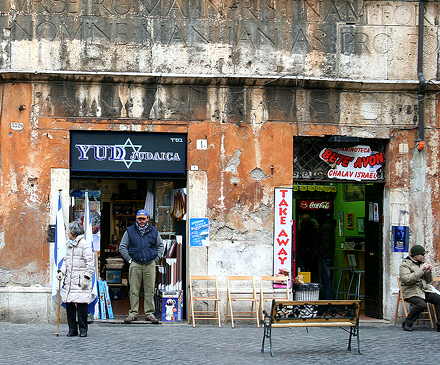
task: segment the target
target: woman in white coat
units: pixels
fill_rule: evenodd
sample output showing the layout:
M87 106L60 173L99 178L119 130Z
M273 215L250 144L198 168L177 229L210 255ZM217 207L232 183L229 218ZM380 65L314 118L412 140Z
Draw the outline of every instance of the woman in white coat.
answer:
M69 331L67 336L78 336L78 326L79 328L79 337L87 337L88 324L87 326L88 305L91 301L92 278L94 271L94 258L91 246L84 238L84 228L77 222L70 222L68 234L70 241L67 245L67 250L61 267L58 271L58 280L64 279L63 283L62 300L66 304L66 308Z

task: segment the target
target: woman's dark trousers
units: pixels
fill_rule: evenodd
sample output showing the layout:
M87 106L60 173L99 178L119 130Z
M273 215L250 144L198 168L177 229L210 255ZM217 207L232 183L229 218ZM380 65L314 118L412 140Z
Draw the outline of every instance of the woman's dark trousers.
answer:
M68 335L74 336L78 335L78 326L79 328L79 334L82 335L87 334L88 326L87 322L88 310L88 303L66 303L66 308L69 331Z

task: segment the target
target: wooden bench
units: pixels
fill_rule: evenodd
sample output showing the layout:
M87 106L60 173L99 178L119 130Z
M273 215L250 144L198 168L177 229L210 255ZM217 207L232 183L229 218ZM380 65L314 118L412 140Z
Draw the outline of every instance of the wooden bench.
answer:
M270 314L263 310L264 317L261 321L264 328L264 332L261 351L264 352L265 338L269 339L271 356L273 356L272 343L272 328L277 327L340 327L344 330L349 333L348 350L351 350L351 344L352 336L357 337L358 352L361 354L359 336L359 318L360 314L361 300L337 300L299 301L275 300L272 301L272 308ZM350 327L349 331L341 327Z

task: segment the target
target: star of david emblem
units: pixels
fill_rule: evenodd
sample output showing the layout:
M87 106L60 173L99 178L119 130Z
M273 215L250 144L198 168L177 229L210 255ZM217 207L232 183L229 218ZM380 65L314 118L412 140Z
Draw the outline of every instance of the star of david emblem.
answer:
M133 145L132 141L128 137L127 139L123 145L117 145L117 147L119 147L123 148L126 152L124 159L121 159L117 161L122 161L126 165L127 169L129 169L133 162L142 162L142 160L138 158L139 159L126 159L125 156L131 156L132 154L127 153L127 148L131 148L133 151L133 153L140 152L140 147L141 149L142 145Z

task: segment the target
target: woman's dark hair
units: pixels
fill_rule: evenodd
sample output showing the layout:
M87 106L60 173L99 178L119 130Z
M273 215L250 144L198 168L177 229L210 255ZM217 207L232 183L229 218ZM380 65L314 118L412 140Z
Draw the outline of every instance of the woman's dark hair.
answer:
M80 235L84 234L84 230L82 226L76 221L69 223L69 230L72 235L76 237Z

